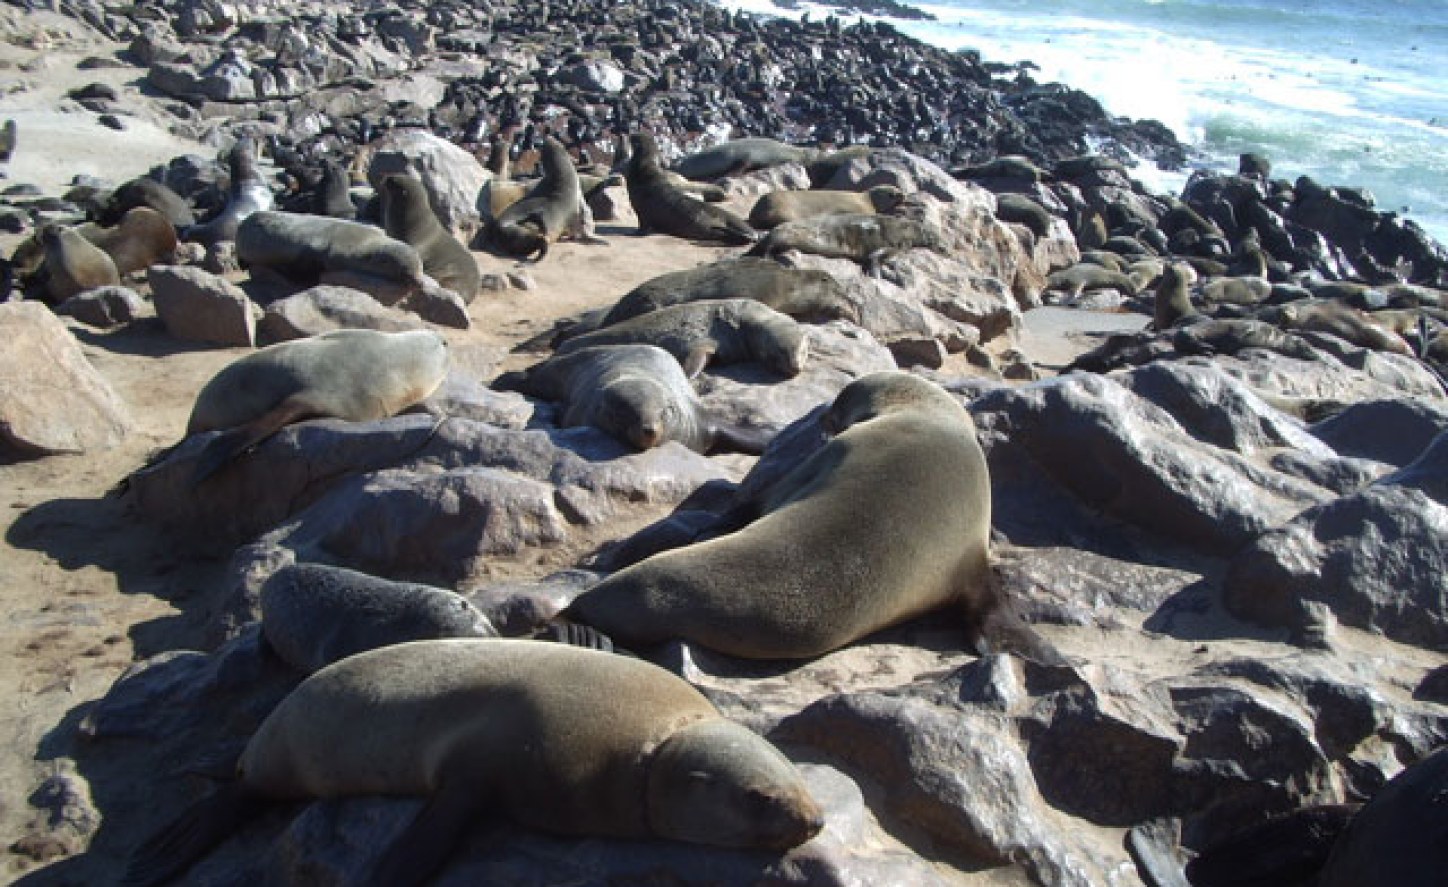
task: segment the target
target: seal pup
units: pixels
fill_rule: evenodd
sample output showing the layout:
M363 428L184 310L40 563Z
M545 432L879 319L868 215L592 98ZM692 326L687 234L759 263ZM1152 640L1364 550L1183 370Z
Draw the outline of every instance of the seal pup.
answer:
M844 287L829 273L814 269L792 269L768 259L742 257L661 275L644 282L621 297L604 316L602 325L608 325L671 305L707 299L748 298L796 318L831 320L844 319L859 323L858 308L845 297Z
M172 257L178 245L178 238L174 227L160 212L145 206L139 206L127 211L115 226L103 227L95 223L85 223L76 229L84 238L107 253L121 276L145 269L158 262L167 261Z
M45 256L40 271L45 299L49 304L56 305L81 292L103 286L120 284L120 278L116 266L108 254L73 229L52 223L43 226L38 237Z
M260 594L261 630L267 645L292 667L309 674L356 653L409 641L461 637L496 637L498 633L489 620L462 596L444 589L413 583L394 582L349 569L321 564L298 563L281 568L264 582Z
M695 152L684 157L673 166L673 170L688 179L696 181L705 181L792 162L806 163L816 158L820 152L815 149L793 146L774 139L762 137L749 137L729 141Z
M299 286L310 286L320 282L351 286L369 293L390 305L422 289L438 285L424 274L421 256L412 246L391 237L376 227L356 222L295 213L264 211L249 216L238 228L236 247L238 261L255 275L260 268Z
M350 196L350 177L347 170L340 164L328 160L323 166L320 180L313 192L311 212L317 215L347 220L355 220L357 213L357 208Z
M541 154L542 180L529 191L527 196L510 205L499 214L492 230L492 239L502 250L510 255L528 258L535 256L540 262L546 255L550 243L566 235L588 242L603 243L593 236L593 216L585 200L577 171L566 149L558 140L550 136L544 140Z
M798 375L808 354L809 344L803 327L788 316L750 299L696 301L666 307L568 339L559 346L558 353L567 353L591 346L636 343L655 345L669 352L682 364L685 375L692 380L709 364L721 365L754 361L787 378Z
M196 221L194 213L188 203L172 189L153 179L142 176L125 183L110 194L95 221L106 228L117 224L127 211L138 206L147 206L161 213L179 230L195 225Z
M140 847L129 863L125 884L157 884L181 874L214 845L266 809L266 801L380 795L428 797L428 802L379 860L367 883L398 885L421 883L434 873L475 820L490 810L522 826L565 835L670 839L716 846L783 851L809 840L823 828L823 814L794 765L762 737L722 716L704 696L683 680L649 662L594 650L527 640L453 639L405 643L363 653L329 666L306 679L262 723L239 758L236 781L201 801Z
M933 383L902 371L867 375L845 386L819 422L834 438L779 479L733 509L727 523L760 515L737 531L653 556L614 574L579 595L560 617L588 624L626 645L649 646L678 637L729 655L763 659L816 658L900 621L952 604L961 608L973 643L1059 658L1002 600L992 576L990 560L991 496L987 465L970 416L954 397Z
M447 231L433 210L422 182L409 175L395 174L384 177L381 183L381 207L383 227L388 236L406 243L416 249L421 259L424 272L444 287L457 293L465 303L471 303L481 286L481 276L477 262L470 251Z
M625 170L625 179L630 201L638 218L641 233L656 232L693 240L716 241L738 245L754 242L759 234L741 218L721 207L694 199L670 183L660 164L657 146L652 135L637 131L630 136L632 152Z
M336 330L315 337L284 342L263 348L226 366L201 388L188 421L186 435L222 430L201 452L193 481L198 483L288 424L311 418L334 417L355 422L389 417L426 398L442 384L448 369L447 343L438 333L422 330L387 333L368 330Z
M257 167L258 146L252 136L244 135L238 138L229 155L230 181L229 198L225 207L213 218L202 224L186 229L183 235L184 240L210 246L222 241L235 240L239 224L254 213L273 209L275 202L273 194Z
M775 191L761 196L751 210L748 221L755 228L768 229L787 222L827 215L873 214L888 213L900 205L906 197L899 188L889 185L879 185L862 192L823 190L791 190Z
M921 221L891 216L850 214L824 216L781 224L769 231L746 255L769 257L788 249L828 257L849 259L865 265L872 275L877 275L880 264L889 256L910 248L944 249L944 242L939 232Z
M673 440L701 454L725 448L755 454L762 452L767 441L747 431L716 423L706 412L675 356L648 343L592 346L554 356L522 373L500 377L493 385L563 404L559 422L562 427L593 426L642 451Z

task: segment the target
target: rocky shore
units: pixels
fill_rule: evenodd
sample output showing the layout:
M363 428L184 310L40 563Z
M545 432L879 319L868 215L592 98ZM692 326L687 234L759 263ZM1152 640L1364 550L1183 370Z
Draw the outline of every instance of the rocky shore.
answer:
M703 3L61 2L0 5L0 118L18 122L0 168L0 238L9 300L0 305L0 487L11 507L0 563L11 614L0 634L0 691L14 708L0 723L5 875L26 884L113 883L144 839L224 781L247 738L333 641L305 634L308 615L268 616L267 590L316 581L465 602L464 634L526 635L603 577L716 524L822 446L821 412L853 378L901 368L941 386L971 413L990 472L994 584L1065 662L974 651L956 613L934 612L807 661L748 661L679 639L644 652L788 755L826 816L821 834L786 853L551 835L486 816L449 857L435 884L1225 884L1245 873L1278 883L1359 883L1383 849L1358 835L1442 818L1412 805L1411 778L1439 792L1448 721L1448 303L1448 251L1351 184L1273 179L1270 159L1246 154L1237 173L1197 172L1179 196L1151 193L1127 163L1187 164L1189 154L1160 124L1113 119L1079 90L1033 81L1029 68L933 49L876 22L760 20ZM714 360L687 386L690 410L772 439L762 456L697 452L676 441L645 448L569 419L567 405L506 386L641 285L671 271L737 267L746 248L647 233L621 176L621 135L650 130L668 162L734 137L771 137L808 150L696 186L742 220L761 195L807 189L901 195L888 212L931 234L915 243L852 258L789 247L772 257L829 295L779 321L808 343L788 369ZM199 391L224 366L267 345L345 328L434 331L448 343L448 378L413 411L363 422L330 417L287 424L203 483L195 482L216 432L185 433ZM373 196L393 171L419 178L439 226L478 266L473 277L289 283L270 277L236 232L240 207L385 219ZM422 806L420 799L365 797L279 805L205 855L183 883L357 884ZM494 200L533 173L551 136L583 174L591 238L552 241L539 261L517 261L502 252ZM123 184L142 175L179 197L160 227L121 229ZM1397 880L1442 871L1444 845L1429 835L1393 851ZM114 280L96 287L87 272L109 262Z

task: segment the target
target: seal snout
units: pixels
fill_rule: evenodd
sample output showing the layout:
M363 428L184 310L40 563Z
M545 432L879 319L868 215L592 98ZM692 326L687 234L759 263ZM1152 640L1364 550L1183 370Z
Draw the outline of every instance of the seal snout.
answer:
M824 812L815 800L804 791L788 792L757 792L750 798L751 818L758 828L756 840L758 846L770 849L786 850L802 844L816 836L825 826Z

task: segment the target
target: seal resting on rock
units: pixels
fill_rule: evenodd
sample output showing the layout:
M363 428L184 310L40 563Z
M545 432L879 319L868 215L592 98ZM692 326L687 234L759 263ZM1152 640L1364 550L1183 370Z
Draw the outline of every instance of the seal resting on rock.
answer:
M819 421L835 438L723 520L725 526L756 513L760 516L737 531L653 556L616 573L581 594L559 615L592 626L626 645L651 646L676 637L729 655L763 659L796 659L817 657L906 619L952 604L961 609L973 642L982 649L998 646L1054 660L1061 658L1000 599L990 565L991 494L987 465L968 412L947 392L927 380L900 371L867 375L847 385Z
M803 328L791 318L758 302L747 299L695 301L663 308L569 339L558 348L560 354L591 346L636 343L656 345L671 353L682 364L686 377L693 378L712 362L718 365L755 361L788 378L799 374L808 353L808 342Z
M512 388L532 396L563 404L559 424L564 427L591 425L642 451L673 440L701 454L724 448L751 453L761 453L767 441L745 430L719 424L708 415L674 355L647 343L593 346L554 356L522 373L498 378L494 388Z
M524 640L452 639L406 643L362 653L329 666L306 679L262 723L239 758L236 782L203 799L137 850L127 870L127 885L158 884L181 874L211 847L267 808L267 801L379 795L427 797L427 804L381 857L367 883L410 886L430 878L474 821L492 813L530 828L568 835L671 839L717 846L784 851L818 834L824 818L794 765L762 737L720 715L705 697L683 680L645 661L588 649Z
M1195 273L1187 263L1175 262L1164 267L1155 292L1153 325L1159 332L1186 322L1194 322L1205 318L1193 305L1189 292L1189 286L1197 278Z
M644 282L620 298L602 319L605 326L674 304L710 299L749 298L795 318L859 321L858 308L846 299L844 287L827 272L814 269L791 269L772 260L745 257L661 275Z
M381 184L381 210L383 227L388 236L412 246L419 254L424 272L444 287L456 293L468 304L475 298L481 284L481 276L476 260L468 249L448 232L432 209L422 182L412 176L396 174L383 177Z
M240 224L236 242L238 262L253 271L264 268L295 285L310 286L320 282L356 287L390 304L436 283L425 275L421 257L413 247L368 224L317 216L273 211L255 213Z
M178 240L174 226L160 213L146 206L139 206L127 211L115 226L103 227L94 223L87 223L77 227L79 233L110 256L119 274L124 275L145 269L158 262L167 261L175 252Z
M771 138L751 137L733 140L692 153L674 165L673 170L688 179L696 181L705 181L792 162L805 163L814 159L820 152L814 149L793 146Z
M541 157L543 179L524 196L499 213L492 231L493 241L505 252L513 256L545 258L550 243L566 235L588 241L600 242L592 234L593 218L585 200L577 171L566 149L557 139L550 137L544 141Z
M888 216L851 214L825 216L784 223L771 230L747 253L751 256L771 257L780 252L791 249L820 256L849 259L864 264L874 274L883 260L892 254L911 248L943 249L945 243L939 233L929 226L917 220Z
M742 219L721 207L694 199L669 182L660 164L657 146L651 134L639 132L630 136L632 151L624 174L630 201L638 218L641 232L656 232L693 240L717 241L735 245L753 243L758 233Z
M317 336L268 346L227 365L201 389L188 421L187 434L225 430L205 446L197 465L195 481L201 481L284 426L310 418L333 417L357 422L389 417L428 397L445 379L448 363L447 342L435 332L423 330L388 333L366 330L338 330Z
M905 194L893 185L879 185L862 192L827 190L787 190L771 192L760 197L751 210L748 220L749 224L757 228L772 228L787 222L827 215L863 215L887 213L899 206L905 199Z
M108 227L117 224L127 211L138 206L147 206L161 213L179 230L195 225L195 215L188 203L172 189L149 177L139 177L122 185L110 194L96 220L100 225Z

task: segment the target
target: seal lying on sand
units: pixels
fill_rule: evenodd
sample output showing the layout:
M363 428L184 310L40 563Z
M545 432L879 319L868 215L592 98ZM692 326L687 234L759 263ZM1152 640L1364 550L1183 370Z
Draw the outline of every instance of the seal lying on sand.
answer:
M468 304L475 298L481 284L481 275L476 261L469 250L448 232L432 209L422 182L408 175L395 174L384 177L381 183L381 203L383 227L388 236L406 243L416 249L422 261L423 271L444 287L455 292Z
M116 266L108 254L90 242L77 231L53 223L43 226L38 237L44 254L42 269L45 299L52 305L56 305L81 292L98 287L119 284L120 280Z
M827 215L865 215L887 213L899 206L905 199L904 193L892 185L880 185L862 192L825 190L788 190L771 192L760 197L751 210L748 221L754 227L764 229L773 228L783 223Z
M441 384L447 373L448 355L445 339L430 330L385 333L367 330L341 330L269 346L227 365L201 389L188 421L187 434L226 429L206 445L197 464L195 482L201 482L236 456L288 425L308 418L333 417L357 422L388 417L426 398Z
M406 643L359 654L323 669L304 681L263 722L240 757L235 783L202 800L138 850L127 869L126 884L158 884L179 875L213 846L266 808L266 801L377 795L426 796L429 802L384 854L367 883L402 885L426 881L476 820L492 812L527 827L563 834L632 838L659 837L718 846L786 851L819 833L824 817L793 764L763 738L724 717L691 685L649 662L593 650L534 641L454 639Z
M721 207L694 199L670 183L660 165L657 146L651 134L640 132L630 136L632 152L626 168L625 177L630 201L638 218L640 229L690 239L739 244L753 243L758 234L742 219Z
M849 259L866 265L872 274L877 272L879 264L887 257L897 252L918 247L940 250L945 245L939 232L919 221L890 216L852 214L824 216L781 224L770 231L747 253L752 256L771 257L780 252L791 249L820 256Z
M746 299L696 301L662 308L567 340L559 348L559 353L567 353L590 346L635 343L656 345L671 353L682 364L686 377L693 378L712 362L719 365L755 361L782 375L793 377L800 372L808 352L808 342L803 328L791 318L758 302Z
M593 217L584 199L578 173L566 149L557 139L550 137L544 141L542 156L543 179L527 195L502 211L493 227L492 240L505 252L513 256L545 258L550 243L566 235L585 240L596 240L592 235Z
M732 510L731 519L761 515L738 531L656 555L612 575L579 596L559 615L594 627L623 643L646 646L679 637L726 654L750 658L795 659L819 656L893 624L953 603L960 607L975 643L1060 659L999 597L988 558L992 506L987 465L970 416L951 395L927 380L902 372L871 374L846 385L820 422L837 436L752 500Z
M654 345L641 344L592 346L552 357L521 374L510 374L495 381L494 388L511 388L541 399L562 403L559 424L565 427L591 425L643 451L674 439L700 454L726 448L749 453L761 453L768 440L749 431L718 424L708 415L675 357Z
M178 240L174 226L160 213L146 206L138 206L126 212L115 226L103 227L94 223L87 223L77 227L78 233L107 253L115 264L117 272L122 275L145 269L158 262L167 261L175 252Z

